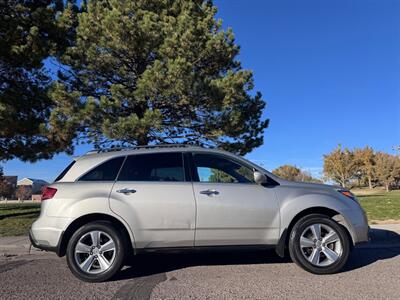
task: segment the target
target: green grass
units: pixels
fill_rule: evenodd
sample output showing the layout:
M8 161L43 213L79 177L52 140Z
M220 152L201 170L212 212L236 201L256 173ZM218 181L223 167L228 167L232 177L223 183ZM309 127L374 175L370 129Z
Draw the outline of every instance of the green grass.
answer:
M361 191L355 191L362 207L365 209L370 223L377 223L389 220L400 222L400 190L387 192L381 191L371 191L363 190ZM7 236L27 235L31 225L39 215L40 211L40 204L33 204L0 204L0 237Z
M367 214L368 218L371 223L377 223L380 221L391 220L400 222L400 190L386 192L382 191L369 193L364 192L356 197L359 199L361 205L365 210Z
M0 237L9 236L27 235L30 227L33 222L37 219L40 213L40 204L0 204Z

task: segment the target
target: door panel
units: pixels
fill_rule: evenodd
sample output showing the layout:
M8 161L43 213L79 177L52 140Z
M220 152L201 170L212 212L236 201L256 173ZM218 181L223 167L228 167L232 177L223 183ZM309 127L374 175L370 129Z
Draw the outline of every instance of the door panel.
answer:
M279 218L278 207L273 189L254 184L220 183L206 183L197 182L193 184L197 207L196 233L195 246L218 245L238 245L273 244L277 243L279 232ZM206 190L213 190L218 191L219 195L208 196L200 192Z
M112 210L123 218L130 226L134 236L137 248L174 247L193 246L195 229L195 201L191 182L186 181L182 153L167 152L163 153L141 154L128 156L119 174L110 196L110 206Z
M195 214L195 205L192 186L189 182L172 183L168 182L131 182L117 182L114 186L110 198L110 203L111 209L128 223L134 235L136 246L137 248L194 246ZM124 188L135 189L136 193L126 194L115 192Z
M254 183L253 171L251 167L225 155L205 153L194 153L192 159L195 180L193 187L197 207L195 243L196 246L221 245L239 245L272 244L277 243L279 232L279 208L273 187L265 187Z

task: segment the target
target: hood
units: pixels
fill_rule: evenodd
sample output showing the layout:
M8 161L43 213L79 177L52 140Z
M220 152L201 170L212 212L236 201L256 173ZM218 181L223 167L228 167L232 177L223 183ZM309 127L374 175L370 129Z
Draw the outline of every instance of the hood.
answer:
M339 188L341 187L336 185L321 184L317 183L299 182L285 180L281 180L281 184L284 185L296 187L309 188L321 190L335 190Z

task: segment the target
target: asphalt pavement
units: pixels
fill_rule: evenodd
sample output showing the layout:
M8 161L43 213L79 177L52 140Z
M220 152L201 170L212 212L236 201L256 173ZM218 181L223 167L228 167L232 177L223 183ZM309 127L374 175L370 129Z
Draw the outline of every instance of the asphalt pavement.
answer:
M162 254L145 254L134 257L130 266L125 267L113 280L103 283L93 284L80 281L71 274L64 258L58 258L55 254L34 250L28 255L29 243L24 243L24 237L0 239L0 299L176 299L323 299L327 298L354 299L400 299L400 236L396 232L400 232L400 224L389 229L385 227L374 228L372 243L354 249L344 270L338 274L319 276L305 272L289 260L280 258L272 251L209 252Z

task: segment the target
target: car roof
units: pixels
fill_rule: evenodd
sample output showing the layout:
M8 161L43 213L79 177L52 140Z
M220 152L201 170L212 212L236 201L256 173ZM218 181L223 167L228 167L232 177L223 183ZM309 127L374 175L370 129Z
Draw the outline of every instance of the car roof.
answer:
M135 154L155 153L176 152L192 152L201 151L217 153L226 154L232 155L232 153L219 149L211 148L206 148L198 146L190 145L157 145L155 146L139 146L130 148L126 147L118 148L118 147L106 149L96 150L92 150L81 156L75 159L78 160L89 158L103 158L123 156Z

